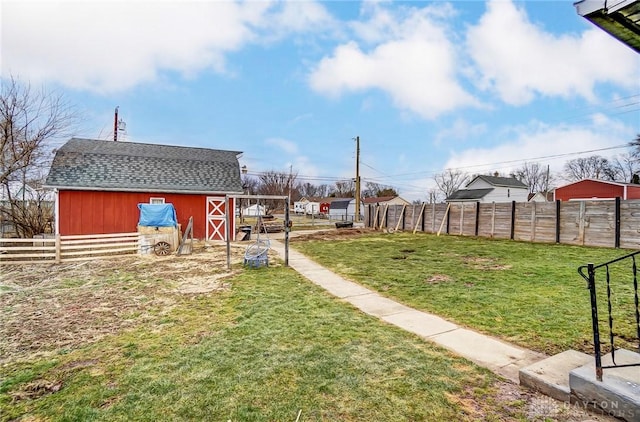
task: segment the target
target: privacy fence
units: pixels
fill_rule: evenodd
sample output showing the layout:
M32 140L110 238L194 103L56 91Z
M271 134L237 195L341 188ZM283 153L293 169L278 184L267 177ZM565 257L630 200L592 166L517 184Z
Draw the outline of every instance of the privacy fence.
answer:
M463 203L408 205L368 205L365 210L365 224L369 227L386 230L396 230L494 238L524 241L636 249L640 249L640 200L622 201L618 198L614 200L588 201L571 201L511 203Z
M138 232L128 233L93 235L57 236L26 239L0 238L0 266L5 264L60 263L89 260L97 258L137 253L139 249L139 236Z

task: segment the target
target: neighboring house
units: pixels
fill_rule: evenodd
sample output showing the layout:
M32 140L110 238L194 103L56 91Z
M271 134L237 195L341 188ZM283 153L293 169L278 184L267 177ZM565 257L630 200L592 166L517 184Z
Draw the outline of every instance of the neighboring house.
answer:
M45 186L55 189L56 201L56 233L67 235L119 233L136 231L139 216L138 203L173 203L179 222L185 230L190 217L193 217L193 237L210 240L225 240L226 230L225 194L243 194L238 158L239 152L176 146L73 138L57 150ZM228 219L233 227L235 217L231 211ZM231 197L228 210L235 210L234 201Z
M262 205L254 204L247 207L243 208L242 213L243 216L247 217L251 217L262 216L266 215L266 207Z
M295 214L307 214L306 210L307 206L310 202L307 198L304 197L299 200L294 202L294 208L293 210Z
M553 197L553 192L538 192L534 193L530 193L528 199L529 202L551 202L554 200Z
M595 179L584 179L577 182L572 183L556 188L554 192L554 199L563 201L576 200L611 200L619 197L623 200L634 199L640 199L640 185L599 180Z
M462 189L456 191L446 198L446 202L470 202L491 203L510 202L514 201L519 202L527 202L529 191L526 185L514 177L504 177L480 175L475 177Z
M365 205L410 205L410 202L404 199L399 196L388 196L386 197L371 197L363 198L362 202Z
M356 211L355 199L351 198L334 198L331 202L329 208L329 219L339 219L347 221L352 221L355 219ZM360 203L360 219L362 219L364 212L364 207L362 203Z

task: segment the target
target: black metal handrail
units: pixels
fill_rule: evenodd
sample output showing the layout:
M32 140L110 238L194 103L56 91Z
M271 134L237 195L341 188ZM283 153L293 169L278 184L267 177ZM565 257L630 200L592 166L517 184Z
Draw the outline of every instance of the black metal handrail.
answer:
M591 307L595 355L596 377L598 381L602 381L603 369L640 366L640 362L631 364L616 364L615 359L615 348L614 341L615 337L614 326L614 320L612 312L610 265L627 259L631 260L631 268L633 279L633 288L635 311L635 318L638 346L638 352L640 352L640 318L638 288L638 279L636 257L640 252L640 250L602 264L596 265L590 263L578 268L579 274L587 281L590 294ZM609 344L611 348L612 365L604 366L602 364L600 333L598 311L598 306L596 292L596 270L600 268L606 268L606 285L609 337ZM587 274L583 273L586 268Z

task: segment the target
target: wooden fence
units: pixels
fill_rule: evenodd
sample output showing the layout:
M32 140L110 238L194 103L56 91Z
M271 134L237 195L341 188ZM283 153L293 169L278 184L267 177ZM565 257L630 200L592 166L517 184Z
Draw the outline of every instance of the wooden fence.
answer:
M28 239L0 238L0 265L9 264L63 263L67 262L82 261L119 255L137 253L139 249L139 233L126 233L95 235L84 235L58 236Z
M571 201L511 203L467 203L404 205L369 205L365 210L365 224L369 227L380 229L447 234L527 241L635 249L640 249L640 200L621 201L619 198L614 200L588 201Z

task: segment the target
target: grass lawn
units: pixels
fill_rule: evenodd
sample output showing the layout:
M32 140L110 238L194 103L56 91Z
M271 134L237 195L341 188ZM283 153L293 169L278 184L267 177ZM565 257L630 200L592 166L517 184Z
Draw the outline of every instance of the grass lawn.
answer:
M363 314L323 292L290 269L278 265L254 270L235 268L234 273L223 278L214 290L198 290L213 278L215 270L208 267L209 257L190 263L186 257L151 258L140 262L132 258L86 265L86 274L77 267L50 267L31 280L21 281L20 274L0 276L0 316L3 320L0 343L0 420L53 421L129 420L144 421L173 420L254 421L378 421L423 420L427 421L526 420L527 407L516 385L505 395L505 383L497 379L493 374L416 337ZM373 238L355 241L367 250L387 241ZM308 244L308 248L324 249L319 245Z
M377 234L327 241L311 236L293 240L292 246L323 265L361 284L415 308L434 313L457 323L540 352L554 354L571 348L592 353L591 310L586 282L577 274L577 267L590 262L598 264L624 255L632 251L548 244L540 244L478 238L405 233ZM633 295L629 269L624 270L613 265L612 270L612 287L617 334L634 339ZM600 319L605 322L606 314L605 288L600 284ZM625 345L624 340L616 345Z

